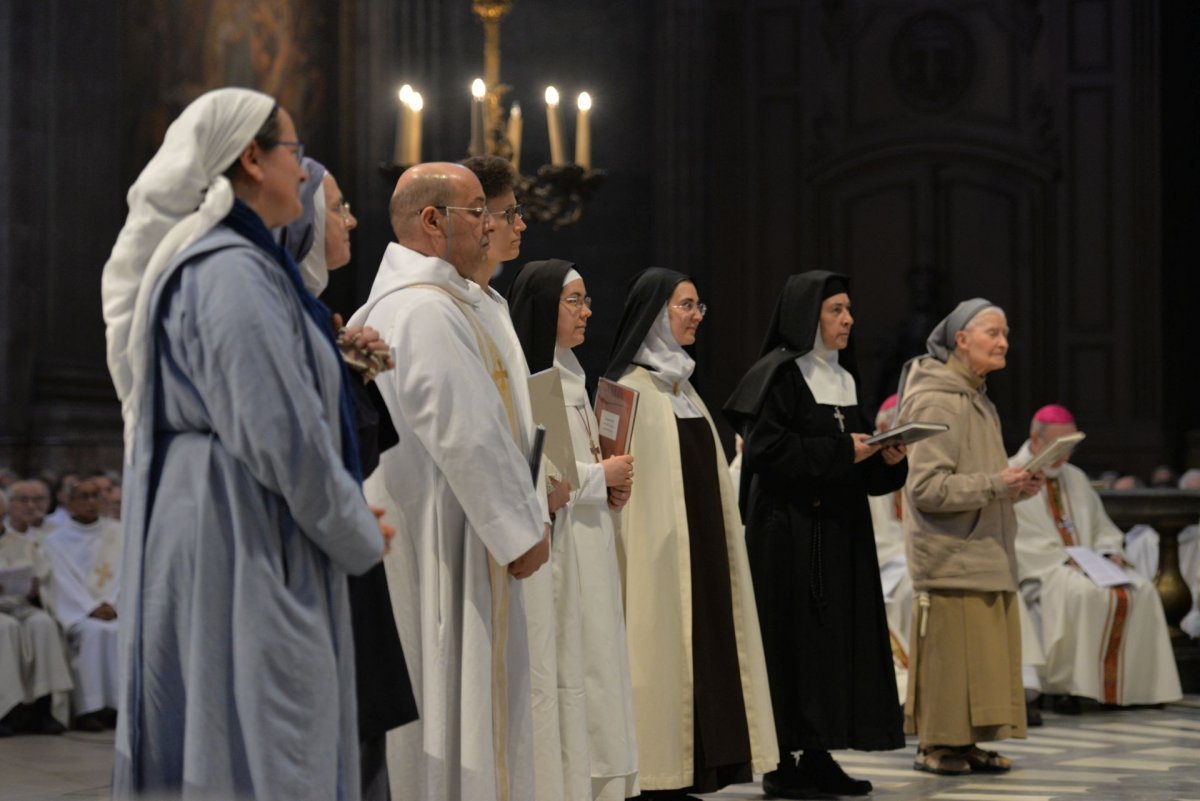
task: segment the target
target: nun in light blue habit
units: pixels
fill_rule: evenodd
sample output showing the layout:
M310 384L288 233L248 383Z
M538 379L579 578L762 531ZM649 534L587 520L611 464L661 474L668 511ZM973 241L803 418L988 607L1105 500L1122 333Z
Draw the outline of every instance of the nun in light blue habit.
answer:
M299 145L289 116L264 94L229 88L208 93L191 104L167 131L163 144L129 192L129 216L104 271L102 288L111 368L126 422L124 585L119 605L123 668L112 797L302 799L356 801L360 796L353 644L345 575L362 573L380 561L384 540L360 490L352 410L325 309L304 289L299 270L268 232L299 214Z

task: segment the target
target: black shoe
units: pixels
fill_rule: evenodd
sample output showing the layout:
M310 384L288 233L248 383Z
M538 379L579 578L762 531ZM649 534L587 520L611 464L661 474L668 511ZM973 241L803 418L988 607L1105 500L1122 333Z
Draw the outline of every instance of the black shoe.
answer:
M116 728L117 718L118 714L116 710L109 708L105 708L96 713L104 725L108 728L114 729Z
M1027 727L1039 727L1043 725L1043 719L1039 709L1037 708L1036 701L1031 701L1026 703L1026 709Z
M78 716L75 720L74 728L79 731L95 733L105 731L105 724L101 719L98 712L94 712Z
M844 796L859 796L871 793L873 789L872 782L864 780L850 778L826 750L805 750L801 757L799 767L807 783L818 792Z
M5 738L14 736L17 733L14 729L2 720L0 720L0 738Z
M1071 695L1062 695L1055 698L1053 706L1055 712L1067 715L1077 715L1081 714L1081 704L1079 698Z
M785 777L783 771L777 770L764 774L762 782L763 793L766 798L781 799L808 799L813 798L814 788L794 784Z
M28 730L30 734L55 736L63 734L66 730L65 726L51 715L46 714L32 723Z

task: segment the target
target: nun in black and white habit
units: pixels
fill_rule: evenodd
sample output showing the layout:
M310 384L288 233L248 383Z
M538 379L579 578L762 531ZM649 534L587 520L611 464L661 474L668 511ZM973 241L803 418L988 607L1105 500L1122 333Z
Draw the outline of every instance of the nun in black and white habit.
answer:
M908 472L901 448L881 452L860 443L870 430L858 402L847 278L835 273L813 271L790 277L778 302L758 362L747 372L723 411L744 439L741 499L782 762L778 771L764 777L764 788L780 797L805 797L814 791L844 795L866 794L872 785L848 778L827 753L835 749L888 750L905 746L868 500L903 487ZM786 755L804 751L798 760Z
M530 369L534 373L554 367L559 370L580 485L555 519L552 549L560 724L562 735L563 800L618 801L638 795L638 755L616 543L616 502L611 504L610 486L625 489L633 468L627 457L614 456L601 460L595 413L586 393L586 374L571 348L582 343L590 313L583 279L570 262L554 259L528 263L517 274L508 293L512 321Z
M773 770L778 761L770 697L745 543L732 483L710 414L689 381L695 363L682 345L690 343L703 315L693 282L687 276L671 270L653 267L637 275L631 284L606 376L641 393L630 449L636 464L636 484L622 514L619 537L624 575L626 621L639 749L640 782L645 796L681 797L687 791L712 792L728 784L752 781L752 774ZM686 332L682 344L675 329Z

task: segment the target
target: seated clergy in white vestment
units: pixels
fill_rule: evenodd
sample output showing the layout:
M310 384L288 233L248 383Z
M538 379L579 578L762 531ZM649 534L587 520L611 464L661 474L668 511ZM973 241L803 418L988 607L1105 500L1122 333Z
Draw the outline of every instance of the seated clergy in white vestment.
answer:
M100 492L94 481L86 478L71 487L67 503L68 517L44 542L43 549L51 571L46 597L68 637L75 688L73 706L77 728L93 731L114 724L118 697L117 597L119 592L121 559L121 527L113 521L99 516Z
M3 495L0 493L0 737L18 733L61 734L64 726L51 715L51 694L72 690L72 685L62 640L57 623L35 603L38 598L38 575L45 575L44 561L32 538L8 525ZM16 518L23 522L32 499L29 489L34 482L17 482L10 487L9 496L16 509Z
M1177 538L1180 571L1192 594L1192 608L1180 622L1180 628L1191 638L1200 638L1200 526L1192 524L1180 531ZM1153 580L1158 568L1160 535L1151 526L1139 525L1127 532L1125 540L1126 555L1134 568L1149 580ZM1193 468L1186 471L1178 481L1179 489L1195 491L1200 489L1200 469Z
M1021 590L1038 625L1045 658L1041 679L1043 691L1094 699L1105 704L1126 705L1160 703L1179 699L1182 694L1160 600L1153 585L1125 565L1121 533L1108 517L1085 472L1068 463L1069 454L1044 470L1047 480L1039 496L1016 506L1018 570ZM1021 467L1056 438L1077 431L1073 416L1063 406L1052 405L1041 408L1033 418L1029 439L1009 463ZM1071 546L1084 546L1118 564L1129 582L1111 587L1099 587L1064 550Z
M901 699L905 697L907 683L908 645L912 619L913 588L907 565L902 524L902 490L884 495L867 497L873 526L890 638ZM897 411L897 397L894 393L884 401L877 412L875 424L877 432L886 431L894 425Z

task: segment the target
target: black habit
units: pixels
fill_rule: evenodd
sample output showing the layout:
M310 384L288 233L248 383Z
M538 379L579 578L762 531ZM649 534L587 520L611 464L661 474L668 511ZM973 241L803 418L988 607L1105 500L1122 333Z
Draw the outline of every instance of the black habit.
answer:
M888 467L879 453L855 465L851 433L871 431L857 405L836 407L817 403L795 359L813 349L823 298L847 288L846 278L831 273L812 272L790 277L776 309L760 359L743 380L724 409L729 420L744 437L742 499L747 541L781 755L804 749L891 750L905 745L867 495L884 495L903 486L907 475L907 461ZM855 372L852 343L839 352L839 363L854 376Z

